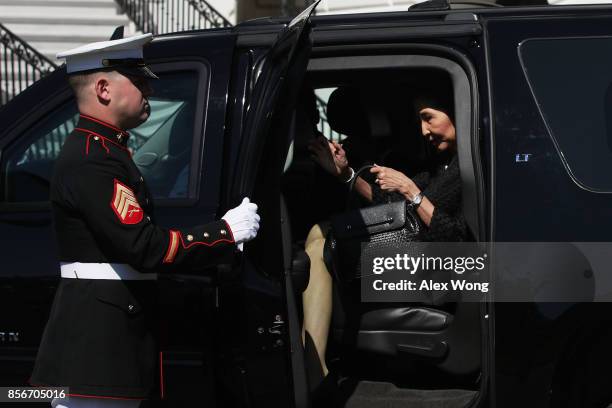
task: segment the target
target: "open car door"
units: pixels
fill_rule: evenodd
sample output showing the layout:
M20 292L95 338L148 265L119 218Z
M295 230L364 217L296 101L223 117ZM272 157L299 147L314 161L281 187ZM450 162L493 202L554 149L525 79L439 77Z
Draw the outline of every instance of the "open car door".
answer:
M246 196L258 205L262 221L258 237L246 245L240 265L234 266L233 276L241 276L242 296L233 297L221 287L222 313L227 316L228 309L242 321L242 336L233 336L246 350L244 363L241 370L249 401L255 406L264 401L269 405L281 404L305 407L309 406L307 385L303 364L300 323L297 316L296 295L291 274L293 259L291 251L291 236L282 201L280 181L290 141L291 117L306 69L312 45L310 17L318 1L307 8L284 27L274 43L262 57L254 62L250 93L246 105L246 114L235 164L228 179L227 208L235 206ZM275 396L258 394L261 390L273 388ZM242 308L236 308L236 302L243 302ZM235 318L222 320L235 324Z

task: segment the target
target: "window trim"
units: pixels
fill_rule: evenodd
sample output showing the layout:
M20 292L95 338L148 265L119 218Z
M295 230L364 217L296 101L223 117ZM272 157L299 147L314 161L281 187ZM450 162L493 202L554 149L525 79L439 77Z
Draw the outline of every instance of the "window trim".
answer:
M195 99L196 103L192 140L188 189L188 197L174 198L155 198L155 207L189 207L194 205L199 199L202 166L204 158L201 152L204 141L203 137L206 120L210 89L211 69L208 61L199 58L194 60L184 61L152 60L149 64L155 72L192 71L196 72L198 80ZM3 201L6 195L4 179L6 175L4 169L8 156L24 134L37 126L39 122L51 112L54 112L72 102L73 98L72 92L66 83L59 90L56 96L34 107L22 116L23 120L20 126L17 126L4 138L0 156L0 175L4 178L0 182L3 189L0 196ZM0 201L0 212L28 212L49 211L51 207L49 199L42 201L28 201L12 202Z
M155 207L189 207L194 205L199 200L199 194L201 171L203 164L204 158L201 152L204 142L204 132L208 108L211 72L210 65L204 60L198 61L170 62L148 63L154 72L191 71L197 72L198 76L198 82L196 92L196 106L192 139L188 189L188 195L184 198L155 198Z
M537 108L539 114L562 164L568 175L574 184L581 189L591 193L604 194L612 194L612 188L606 189L599 189L588 186L576 176L568 160L562 150L560 144L547 119L541 102L537 96L531 79L528 74L528 70L522 50L525 45L530 42L546 40L547 41L606 39L612 40L612 36L608 35L590 36L576 36L554 37L532 37L524 40L519 43L516 50L523 75L528 85L528 87Z

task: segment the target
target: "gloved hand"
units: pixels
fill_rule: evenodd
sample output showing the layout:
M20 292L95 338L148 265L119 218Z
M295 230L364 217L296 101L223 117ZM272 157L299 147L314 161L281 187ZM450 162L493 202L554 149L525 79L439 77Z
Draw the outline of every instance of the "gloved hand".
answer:
M255 238L259 228L260 217L257 213L258 208L256 204L250 202L249 198L245 197L240 205L228 211L222 218L228 225L232 233L239 250L243 250L243 243Z

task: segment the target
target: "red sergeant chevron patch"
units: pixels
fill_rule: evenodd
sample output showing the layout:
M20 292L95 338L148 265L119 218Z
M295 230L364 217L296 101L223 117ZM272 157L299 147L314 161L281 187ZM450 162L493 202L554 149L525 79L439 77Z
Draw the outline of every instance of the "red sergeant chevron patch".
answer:
M131 189L115 179L114 182L114 193L110 205L119 219L124 224L136 224L143 220L143 211L138 202L133 191Z

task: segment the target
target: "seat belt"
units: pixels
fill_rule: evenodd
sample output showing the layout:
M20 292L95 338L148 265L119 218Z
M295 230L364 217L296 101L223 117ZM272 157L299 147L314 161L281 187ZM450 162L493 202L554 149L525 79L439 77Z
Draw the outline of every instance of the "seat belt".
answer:
M292 238L288 212L286 206L283 196L281 194L280 199L281 233L285 282L285 290L287 305L287 314L291 359L291 363L295 403L295 408L306 408L310 407L309 393L304 360L304 349L302 344L301 331L297 306L293 284L292 269Z

